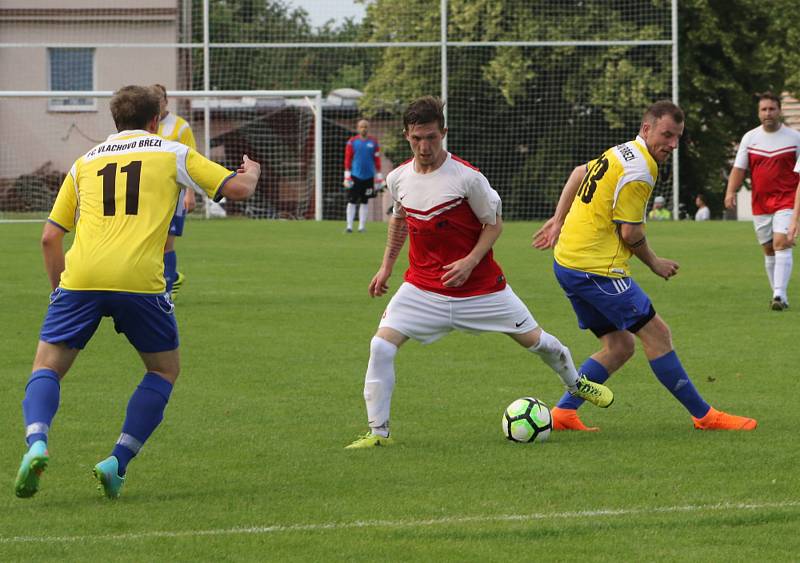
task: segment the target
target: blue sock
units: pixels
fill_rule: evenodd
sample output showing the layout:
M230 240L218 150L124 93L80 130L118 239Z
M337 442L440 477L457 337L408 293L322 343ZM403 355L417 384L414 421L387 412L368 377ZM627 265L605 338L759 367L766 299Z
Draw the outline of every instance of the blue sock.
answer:
M649 362L652 370L658 379L683 405L695 418L701 418L707 414L710 408L697 391L689 377L683 368L674 350Z
M173 386L169 381L154 373L148 371L128 402L126 417L122 428L122 432L112 452L119 462L119 475L123 476L130 461L137 453L162 420L164 410L168 402Z
M166 282L166 291L171 293L173 284L177 276L177 257L175 251L164 252L164 275Z
M47 442L49 428L58 409L60 398L60 385L57 373L49 369L40 369L33 372L26 386L25 398L22 403L24 420L26 427L26 442L30 445L39 440Z
M610 376L604 366L590 357L578 368L578 374L586 376L588 380L599 383L604 383ZM557 407L565 409L578 409L584 403L584 399L572 396L567 391L558 402Z

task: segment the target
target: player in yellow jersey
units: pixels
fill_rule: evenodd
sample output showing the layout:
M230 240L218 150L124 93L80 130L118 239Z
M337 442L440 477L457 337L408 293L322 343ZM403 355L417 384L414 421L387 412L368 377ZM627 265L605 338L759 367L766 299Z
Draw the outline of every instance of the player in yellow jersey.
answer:
M669 327L656 312L649 298L631 277L628 261L634 255L660 277L669 279L678 273L677 262L657 256L648 244L645 234L645 213L658 173L658 164L663 164L677 147L684 128L684 113L670 101L660 101L652 105L644 114L639 134L636 139L609 149L598 158L573 170L563 190L554 216L534 235L533 246L540 249L555 247L555 276L573 305L580 328L592 330L604 347L581 364L579 373L592 381L603 383L633 355L635 348L634 334L641 342L652 370L658 379L691 414L695 428L707 430L753 430L757 424L755 419L732 415L714 409L704 401L683 368L673 348ZM583 400L566 394L552 411L555 430L597 430L585 426L576 413Z
M174 215L169 228L169 233L164 250L164 274L167 286L167 291L174 300L183 283L185 276L177 270L177 256L175 250L175 238L183 235L186 214L194 210L195 206L195 194L193 190L184 188L179 196ZM168 100L166 88L160 84L154 84L153 88L160 98L160 117L157 134L169 140L176 141L196 150L196 142L191 128L188 122L179 116L167 110Z
M115 93L109 104L118 132L75 161L62 184L42 236L45 267L53 289L23 403L23 412L29 449L23 457L15 483L16 496L28 498L38 491L40 475L50 461L47 446L49 429L60 402L60 384L81 349L88 343L103 316L113 317L117 332L123 332L139 353L147 372L129 402L121 434L110 456L96 465L93 471L109 499L119 496L128 464L160 422L179 370L178 331L163 274L163 249L181 185L203 190L211 198L245 199L254 192L260 173L259 165L245 156L238 172L229 171L186 146L156 136L160 102L151 88L128 85ZM75 230L74 242L65 256L63 248L64 233Z

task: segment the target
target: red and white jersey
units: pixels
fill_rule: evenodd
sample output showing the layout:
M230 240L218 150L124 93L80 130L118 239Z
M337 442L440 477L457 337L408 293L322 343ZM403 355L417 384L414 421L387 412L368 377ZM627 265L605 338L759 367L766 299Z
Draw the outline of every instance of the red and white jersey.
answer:
M488 252L472 272L469 279L460 287L445 287L440 279L446 272L443 267L467 256L477 243L484 224L495 224L497 216L501 214L501 199L480 171L467 162L449 153L445 161L436 171L425 174L415 172L413 159L404 163L390 173L387 178L387 187L394 201L394 217L405 217L410 237L409 268L403 277L406 281L421 289L453 297L467 297L501 291L506 285L505 277L499 265L494 261L492 250Z
M776 132L767 132L760 126L747 132L742 139L734 163L734 167L751 170L752 196L752 211L754 215L772 214L783 209L792 209L796 191L800 177L794 170L800 154L800 132L782 124Z

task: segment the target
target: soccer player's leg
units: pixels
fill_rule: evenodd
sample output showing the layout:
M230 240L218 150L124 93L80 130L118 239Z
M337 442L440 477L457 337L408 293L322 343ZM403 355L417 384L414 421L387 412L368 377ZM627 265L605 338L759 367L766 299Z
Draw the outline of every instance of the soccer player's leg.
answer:
M788 287L793 267L793 254L792 247L788 239L788 232L791 221L791 210L781 210L774 215L773 222L774 275L773 296L771 304L772 310L781 311L788 308Z
M112 313L117 331L123 333L137 350L145 365L146 373L129 400L121 433L109 457L98 463L92 471L99 482L99 486L108 498L118 498L125 480L128 464L139 452L148 439L160 424L180 368L178 348L178 331L171 302L162 295L142 295L116 294Z
M362 233L366 231L366 224L369 208L368 203L370 198L374 196L374 182L372 179L364 180L357 179L355 183L359 183L363 182L364 186L363 190L364 196L359 202L358 211L358 218L359 222L358 231Z
M642 307L641 296L635 295L630 289L635 286L629 278L608 278L566 268L554 263L554 274L574 309L580 329L590 329L602 342L603 348L585 361L578 369L582 381L602 384L633 355L634 339L623 327L635 321L631 316L631 311L637 311L636 306ZM555 430L597 430L584 425L577 414L577 409L585 402L580 393L565 393L552 412Z
M659 316L655 315L651 320L635 331L636 336L641 340L652 370L664 387L685 407L692 417L695 428L707 430L754 430L758 424L754 419L732 415L713 409L701 396L686 372L672 346L670 329Z
M183 284L185 276L177 270L177 256L175 250L175 245L176 237L182 236L185 224L186 212L185 201L185 189L180 192L177 204L170 225L167 239L164 251L164 275L166 283L166 291L174 299Z
M43 323L32 372L25 389L25 397L22 404L26 431L26 441L29 447L20 464L15 483L15 494L24 499L32 496L39 490L40 478L49 461L49 430L59 407L60 399L60 381L67 373L78 354L94 333L101 319L100 304L93 296L83 292L70 292L58 289L51 294L50 304Z
M345 233L353 233L353 224L360 204L365 197L365 188L363 183L354 178L354 184L348 191L348 201L346 209L346 226Z
M404 335L393 329L385 327L379 329L370 342L370 354L365 378L363 394L365 400L368 419L369 430L346 447L346 449L359 449L380 446L387 446L392 444L392 440L389 436L389 422L391 399L395 384L395 375L394 360L399 348L407 339Z
M753 223L757 240L761 246L764 254L764 261L765 269L768 279L771 293L774 297L775 291L775 271L776 261L775 252L773 246L773 215L753 215ZM770 308L772 308L772 299L770 302Z
M346 449L359 449L390 445L394 441L389 437L390 408L395 382L394 360L398 350L410 337L424 344L433 342L451 330L449 323L449 308L445 302L430 299L425 293L408 283L403 283L390 301L383 315L377 331L370 344L370 356L365 377L364 394L368 418L369 430L346 447Z

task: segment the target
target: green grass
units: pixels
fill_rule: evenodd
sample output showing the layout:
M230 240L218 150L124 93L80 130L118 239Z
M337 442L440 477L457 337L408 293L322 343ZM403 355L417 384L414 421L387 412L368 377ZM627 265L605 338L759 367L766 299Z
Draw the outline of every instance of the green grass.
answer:
M410 342L399 353L392 423L398 447L372 451L345 451L342 447L366 429L362 385L370 340L387 299L369 299L366 288L381 259L386 228L373 223L366 234L343 235L340 223L241 221L193 221L178 244L180 269L188 276L177 303L184 366L163 423L131 466L121 500L110 503L94 490L90 468L109 453L119 433L128 398L144 372L134 351L106 320L62 384L62 404L50 436L51 463L33 500L14 498L13 479L24 448L21 402L49 292L38 247L40 224L0 225L3 351L0 355L0 474L5 475L5 494L0 494L0 560L241 561L472 561L543 560L676 561L790 560L800 554L800 456L796 439L800 410L796 396L798 311L772 312L760 253L749 223L652 224L649 239L658 253L681 262L680 275L666 283L636 265L635 275L673 331L675 347L702 394L717 408L758 418L760 427L753 433L703 433L693 430L689 416L656 381L641 352L610 381L618 399L609 410L582 408L584 420L603 429L599 434L555 433L547 444L513 445L500 435L500 417L507 403L529 394L553 404L562 393L557 377L505 336L453 334L429 347ZM539 323L570 346L578 363L597 348L593 335L578 330L571 308L552 277L551 256L528 247L535 224L508 224L495 252L516 292L528 303ZM400 284L404 267L397 265L391 289ZM800 306L796 280L789 295Z

